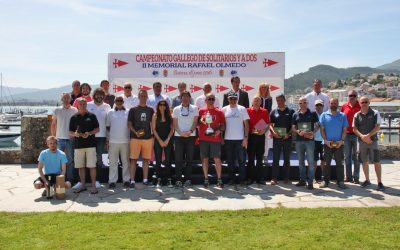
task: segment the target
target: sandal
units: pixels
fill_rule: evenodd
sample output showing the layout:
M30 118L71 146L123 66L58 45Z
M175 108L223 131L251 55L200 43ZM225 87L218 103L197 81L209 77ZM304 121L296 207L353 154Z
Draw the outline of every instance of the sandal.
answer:
M96 189L94 189L90 191L90 194L97 194L98 192L98 190Z
M80 193L87 190L87 188L83 187L84 188L80 188L73 191L75 193Z

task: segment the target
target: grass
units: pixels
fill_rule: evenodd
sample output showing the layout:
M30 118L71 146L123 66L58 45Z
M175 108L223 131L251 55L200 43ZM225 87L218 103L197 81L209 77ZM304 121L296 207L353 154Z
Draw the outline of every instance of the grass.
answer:
M63 212L43 213L0 213L0 249L48 249L52 248L79 249L220 249L265 249L269 248L306 249L400 249L400 207L393 208L331 208L309 209L287 209L283 208L239 211L185 212L176 213L162 212L130 213L67 213Z

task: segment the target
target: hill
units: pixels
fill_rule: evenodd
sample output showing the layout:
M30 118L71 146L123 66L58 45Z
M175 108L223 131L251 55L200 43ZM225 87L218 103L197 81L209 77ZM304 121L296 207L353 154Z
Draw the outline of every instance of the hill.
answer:
M376 68L378 68L379 69L393 71L393 70L396 71L400 71L400 59L395 61L394 62L382 65Z

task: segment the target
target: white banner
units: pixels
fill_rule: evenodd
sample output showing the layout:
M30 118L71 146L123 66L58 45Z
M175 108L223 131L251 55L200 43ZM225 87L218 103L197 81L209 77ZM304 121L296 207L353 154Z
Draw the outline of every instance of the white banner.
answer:
M110 53L108 57L108 75L112 90L115 94L122 94L124 82L131 82L133 86L133 93L137 95L138 89L145 89L152 93L152 84L160 81L163 85L163 92L172 98L178 94L177 84L184 81L187 85L187 90L191 92L193 98L195 98L203 93L202 89L203 83L208 82L212 85L213 91L222 103L223 94L227 92L231 89L230 79L234 76L239 76L241 80L241 88L249 93L250 100L256 94L258 85L262 82L268 82L271 86L271 95L275 96L284 92L285 60L285 56L284 52L266 52L262 53L218 53L162 54Z

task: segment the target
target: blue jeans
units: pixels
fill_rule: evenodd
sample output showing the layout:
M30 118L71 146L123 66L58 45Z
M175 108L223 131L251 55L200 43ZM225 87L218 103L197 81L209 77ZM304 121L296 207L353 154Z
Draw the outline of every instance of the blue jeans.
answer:
M349 178L359 179L360 167L360 163L357 156L357 136L354 134L347 134L344 144L344 154L346 169L346 177ZM352 175L352 161L354 164L354 172Z
M58 139L58 141L57 145L58 149L64 152L65 152L67 158L66 171L66 181L74 182L74 145L73 140L67 139Z
M106 137L95 137L96 141L96 153L97 159L96 166L97 168L101 167L100 168L104 167L102 160L102 154L106 151L104 150L106 141Z
M296 149L298 157L299 162L300 180L302 181L306 181L307 179L308 184L312 184L313 183L314 173L314 152L315 144L313 140L311 141L296 141ZM305 158L307 158L308 166L308 174L305 166Z

